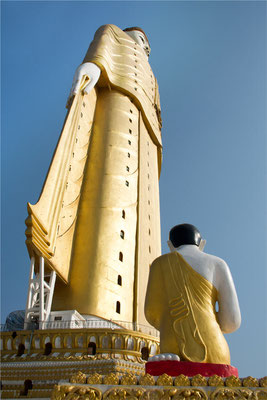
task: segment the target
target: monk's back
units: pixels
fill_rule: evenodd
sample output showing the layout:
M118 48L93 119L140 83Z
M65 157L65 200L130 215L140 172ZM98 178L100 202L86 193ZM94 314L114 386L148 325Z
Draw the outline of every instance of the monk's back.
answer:
M165 312L162 316L161 323L161 352L166 352L165 345L166 343L168 350L171 346L173 354L178 354L181 360L187 361L208 362L230 363L229 349L216 319L215 304L218 298L218 292L214 285L205 277L193 268L190 265L179 252L172 252L160 258L161 270L163 275L164 287L164 293L162 293L162 299L165 304ZM208 275L212 276L216 267L212 261L212 257L208 257L209 261ZM203 272L207 272L202 268Z
M168 244L172 252L156 258L151 266L146 296L145 309L147 320L160 331L160 354L171 353L178 355L181 361L206 362L210 363L229 364L230 360L229 348L222 333L234 332L239 326L241 321L238 301L231 274L226 262L219 258L202 252L205 243L196 227L189 224L182 224L174 227L170 232ZM218 302L218 311L216 311L216 302Z
M192 268L206 279L215 286L218 291L219 289L218 275L223 267L224 261L218 257L205 253L199 250L197 246L191 245L183 245L178 249L178 253L182 255L182 256Z

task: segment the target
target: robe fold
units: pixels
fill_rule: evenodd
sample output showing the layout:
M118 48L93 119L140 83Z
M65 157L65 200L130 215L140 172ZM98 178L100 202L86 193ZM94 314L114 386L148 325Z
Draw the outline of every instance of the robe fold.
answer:
M228 346L216 318L215 304L218 298L218 293L216 288L207 280L192 268L178 252L174 252L162 256L155 260L151 267L146 298L145 312L147 318L150 323L160 330L161 337L160 342L161 353L171 353L178 354L182 361L202 362L224 364L230 364L230 355Z

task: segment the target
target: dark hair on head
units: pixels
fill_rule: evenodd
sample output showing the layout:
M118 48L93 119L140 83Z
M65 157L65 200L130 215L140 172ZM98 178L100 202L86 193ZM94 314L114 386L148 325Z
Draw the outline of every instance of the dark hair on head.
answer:
M200 233L198 229L193 225L184 223L186 224L180 224L173 227L170 231L169 235L169 239L172 243L175 248L176 248L184 244L192 244L198 246L199 246L202 238Z

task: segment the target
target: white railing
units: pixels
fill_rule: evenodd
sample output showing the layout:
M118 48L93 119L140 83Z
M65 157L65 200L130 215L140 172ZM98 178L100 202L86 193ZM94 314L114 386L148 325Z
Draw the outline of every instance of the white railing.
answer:
M159 337L159 332L155 328L148 326L132 322L112 320L96 320L90 319L92 320L88 320L82 321L84 320L60 321L47 321L42 323L43 329L79 329L83 328L94 329L99 329L103 328L112 329L124 329L142 332L143 333L157 337Z
M92 319L88 320L82 320L60 321L43 321L41 324L43 329L97 329L105 328L114 330L115 329L125 329L135 331L146 334L156 337L159 337L159 331L152 327L132 322L112 320L95 320ZM38 324L40 327L40 322L37 324L29 323L26 329L33 330L38 330ZM1 325L1 331L8 331L5 325ZM12 331L21 330L12 328Z

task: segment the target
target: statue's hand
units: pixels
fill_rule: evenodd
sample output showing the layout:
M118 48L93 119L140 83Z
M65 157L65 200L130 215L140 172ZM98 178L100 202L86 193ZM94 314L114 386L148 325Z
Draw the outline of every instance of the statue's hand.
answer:
M87 76L89 78L88 82L84 88L83 89L86 94L88 94L94 87L98 81L99 78L101 73L101 69L95 64L90 62L86 62L88 63L81 64L76 70L74 75L73 82L69 97L67 103L69 103L72 97L76 94L77 94L80 89L83 76Z

